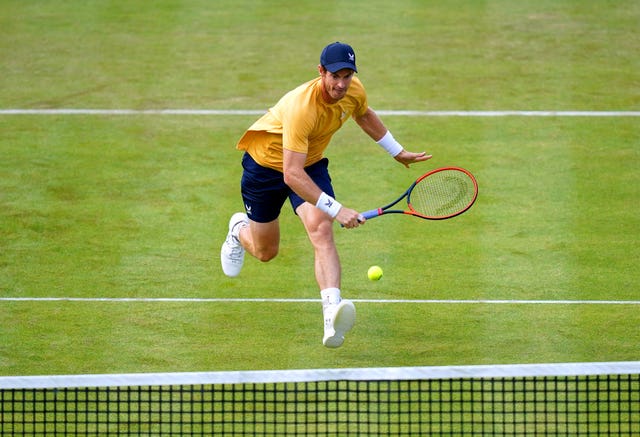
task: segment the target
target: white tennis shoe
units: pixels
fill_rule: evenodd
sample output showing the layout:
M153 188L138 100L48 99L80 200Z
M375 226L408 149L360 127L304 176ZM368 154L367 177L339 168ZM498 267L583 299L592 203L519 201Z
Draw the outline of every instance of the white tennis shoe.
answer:
M356 313L354 304L349 300L343 300L336 304L327 305L323 312L324 314L324 330L323 345L329 348L338 348L344 343L344 334L351 330L355 322Z
M230 220L228 227L229 230L225 241L222 246L220 258L221 260L221 264L224 274L230 277L234 277L238 276L243 266L245 251L239 240L239 232L242 227L249 225L248 216L244 213L234 213Z

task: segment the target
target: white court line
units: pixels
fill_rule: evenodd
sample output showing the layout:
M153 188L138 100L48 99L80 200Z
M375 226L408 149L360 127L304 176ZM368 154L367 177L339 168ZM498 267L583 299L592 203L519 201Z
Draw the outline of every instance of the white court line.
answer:
M0 115L261 115L265 113L265 110L224 110L190 109L144 109L140 110L132 109L87 109L62 108L58 109L0 109Z
M306 303L310 302L318 303L321 299L303 298L146 298L142 297L120 298L97 297L93 298L71 297L0 297L0 302L57 302L61 301L76 302L175 302L208 303ZM640 305L640 301L632 300L496 300L474 299L350 299L356 303L391 304L481 304L496 305L507 304L530 305Z
M536 117L640 117L640 111L526 111L510 110L488 111L433 111L411 110L375 110L378 114L386 116L412 116L435 117L506 117L513 116ZM229 109L225 110L207 109L93 109L71 108L45 109L17 109L0 109L0 115L262 115L267 110L235 110Z

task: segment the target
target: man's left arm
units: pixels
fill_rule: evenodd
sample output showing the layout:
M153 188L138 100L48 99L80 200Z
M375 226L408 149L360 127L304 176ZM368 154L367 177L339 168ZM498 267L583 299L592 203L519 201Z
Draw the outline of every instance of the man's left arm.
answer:
M377 114L369 107L366 112L361 116L355 118L355 120L362 130L366 133L392 156L397 161L401 163L408 168L410 164L423 161L430 159L433 155L427 155L425 151L417 153L406 151L393 137Z

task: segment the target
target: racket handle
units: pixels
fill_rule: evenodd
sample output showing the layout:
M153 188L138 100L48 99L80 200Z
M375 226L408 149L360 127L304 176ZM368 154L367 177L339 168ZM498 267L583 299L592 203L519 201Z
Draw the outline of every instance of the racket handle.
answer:
M382 214L383 212L384 211L380 208L371 210L361 213L361 215L366 219L370 219L378 216Z
M383 210L381 209L373 209L375 210L371 210L361 213L361 216L365 219L369 219L375 217L382 214ZM340 226L343 227L345 226L341 224Z

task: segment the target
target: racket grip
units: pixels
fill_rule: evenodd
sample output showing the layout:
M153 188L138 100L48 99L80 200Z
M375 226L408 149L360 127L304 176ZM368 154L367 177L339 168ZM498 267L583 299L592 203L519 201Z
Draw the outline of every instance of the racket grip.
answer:
M380 208L371 210L361 213L361 215L366 219L370 219L378 216L382 214L383 212L384 211Z
M383 210L381 209L374 209L376 210L371 210L361 213L361 216L365 219L369 219L375 217L382 214ZM345 226L341 224L340 226L343 227Z

